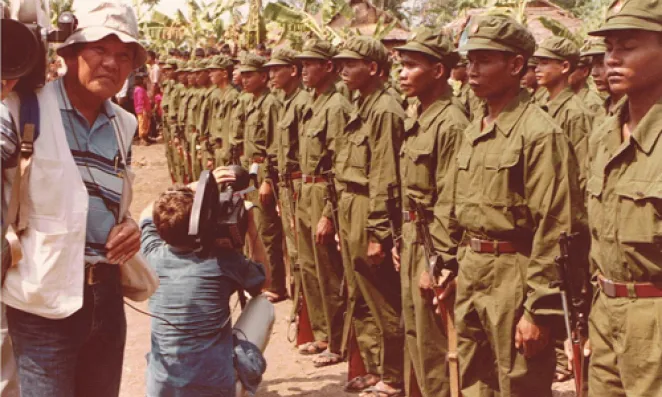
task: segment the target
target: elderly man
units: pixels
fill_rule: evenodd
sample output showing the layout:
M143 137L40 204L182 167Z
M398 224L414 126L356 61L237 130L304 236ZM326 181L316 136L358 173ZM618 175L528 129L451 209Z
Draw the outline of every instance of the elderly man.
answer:
M117 396L119 391L126 331L126 324L120 279L120 267L138 251L140 243L138 225L131 218L118 218L123 191L123 180L130 171L119 153L128 152L136 126L135 118L109 100L118 92L131 71L145 63L145 51L137 42L138 29L135 14L130 6L113 1L101 1L86 13L79 14L80 25L58 50L67 65L67 72L63 78L50 83L36 92L40 115L40 133L35 141L31 175L21 183L26 199L20 203L28 226L20 235L24 258L7 272L1 298L6 305L9 329L19 370L22 396ZM11 96L5 101L16 120L20 109L18 96ZM3 191L12 180L7 171L8 178L3 180Z

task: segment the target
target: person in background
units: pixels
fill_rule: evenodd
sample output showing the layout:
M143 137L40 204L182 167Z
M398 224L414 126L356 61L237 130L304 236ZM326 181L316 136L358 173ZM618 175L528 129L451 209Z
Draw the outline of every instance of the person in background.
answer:
M141 74L136 74L135 83L136 84L133 95L135 113L138 120L138 135L141 143L148 145L155 142L149 137L149 135L151 120L151 104L149 96L147 93L145 75Z
M159 135L159 130L160 130L163 118L163 114L161 106L163 97L160 86L156 86L155 89L154 95L153 118L152 122L153 126L151 129L155 132L151 135L155 138Z
M160 69L156 53L152 50L148 50L148 60L146 66L148 76L148 80L146 84L150 98L153 98L154 92L155 87L159 85L160 77Z

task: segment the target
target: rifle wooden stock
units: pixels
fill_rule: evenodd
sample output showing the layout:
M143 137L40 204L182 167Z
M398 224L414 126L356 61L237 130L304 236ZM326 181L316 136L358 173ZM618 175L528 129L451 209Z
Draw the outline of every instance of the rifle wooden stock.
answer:
M361 357L357 339L356 338L356 334L352 325L350 332L348 343L348 381L349 381L359 376L367 375L367 371L364 364L362 357Z
M299 314L296 343L297 346L303 345L304 343L315 342L309 315L306 303L305 297L302 292L300 297L301 303L301 308Z
M451 397L461 397L460 378L457 339L457 334L453 310L455 301L455 295L453 294L442 300L438 297L444 292L445 286L435 286L435 294L437 297L437 303L441 318L445 329L448 342L448 346L447 361L449 369L449 377L451 393Z

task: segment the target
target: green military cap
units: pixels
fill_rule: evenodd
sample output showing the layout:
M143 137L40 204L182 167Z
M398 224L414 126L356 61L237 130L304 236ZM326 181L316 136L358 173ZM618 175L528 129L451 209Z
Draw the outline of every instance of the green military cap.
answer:
M534 54L534 57L541 58L546 58L564 61L568 61L573 64L577 64L580 57L580 51L577 45L571 41L569 39L557 36L551 36L542 41Z
M315 39L310 39L305 42L303 46L303 51L296 57L299 59L313 59L328 60L332 58L337 54L337 50L335 46L330 42L325 40Z
M293 65L298 62L296 58L299 53L293 49L287 48L279 48L274 51L271 56L270 60L264 65L265 67L276 66L284 66Z
M226 69L233 66L234 65L231 59L226 56L222 55L216 55L209 59L207 67L207 69Z
M259 72L264 71L264 66L267 61L264 57L251 53L247 53L241 58L239 66L239 72L243 73L244 72Z
M527 62L527 66L530 67L537 67L537 66L539 63L538 59L534 57L530 57Z
M456 67L466 67L468 64L468 59L464 56L460 55L458 61L456 65Z
M473 18L469 30L468 40L461 48L462 52L477 50L493 50L521 54L529 57L535 52L535 39L528 29L510 17L499 15L486 15Z
M405 51L421 53L425 54L435 59L449 62L449 66L454 66L459 61L459 56L455 49L454 44L449 35L440 30L435 31L425 28L423 28L412 35L406 44L395 48L397 51Z
M189 72L193 72L195 68L195 61L191 60L189 60L185 65L185 70L183 71Z
M363 36L356 36L347 40L343 48L338 55L334 56L333 59L353 59L373 61L381 65L386 65L388 61L388 52L385 46L378 40L371 37Z
M603 36L608 32L622 30L643 30L657 32L662 32L662 1L658 0L615 0L608 10L606 21L599 29L589 32L589 35L596 36Z
M582 48L581 51L581 57L587 57L596 56L605 54L607 49L603 38L599 38L594 40L588 40Z

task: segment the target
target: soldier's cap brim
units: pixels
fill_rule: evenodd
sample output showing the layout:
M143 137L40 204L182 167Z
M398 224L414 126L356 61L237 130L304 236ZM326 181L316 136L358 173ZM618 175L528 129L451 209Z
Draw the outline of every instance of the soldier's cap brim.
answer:
M544 48L539 48L534 52L533 57L538 58L542 58L558 60L563 61L567 59L555 53Z
M368 59L357 52L350 50L345 49L341 51L339 51L341 52L332 58L338 60L345 59L365 60Z
M238 69L240 73L249 72L262 72L265 70L262 68L246 65L240 65Z
M420 43L411 41L407 43L402 46L395 47L394 49L398 51L405 52L413 52L422 53L426 55L430 56L438 60L443 60L443 56L440 54L434 51L428 47Z
M303 51L294 58L299 59L313 59L324 60L328 60L332 59L332 57L328 57L318 53L311 51Z
M284 60L273 58L271 60L264 64L264 67L281 66L290 66L294 64Z
M589 35L594 36L606 36L609 32L625 30L640 30L656 32L662 32L662 24L658 22L653 21L637 17L629 16L615 16L608 19L599 29L588 32Z
M514 48L503 44L493 40L482 38L471 38L458 50L463 53L470 51L482 50L495 51L515 53L522 53Z
M593 49L589 50L580 54L581 58L588 57L599 56L603 56L606 54L606 50L604 49Z

